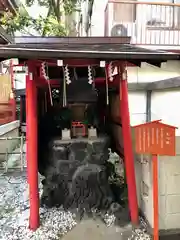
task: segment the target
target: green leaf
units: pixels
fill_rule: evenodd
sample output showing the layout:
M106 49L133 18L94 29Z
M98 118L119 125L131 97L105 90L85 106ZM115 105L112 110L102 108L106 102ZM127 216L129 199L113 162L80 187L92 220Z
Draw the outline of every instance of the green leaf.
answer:
M71 15L72 13L77 11L81 11L79 7L78 9L78 4L79 4L85 1L86 0L30 0L26 0L26 4L27 6L31 6L37 2L40 6L44 6L48 8L48 13L46 17L39 16L38 18L34 18L28 15L27 11L25 9L21 8L19 10L16 15L16 16L9 12L5 12L1 18L0 19L0 24L6 29L8 33L13 34L15 33L13 32L19 31L23 33L27 33L28 29L32 28L33 29L37 30L41 35L46 36L63 36L67 35L69 30L65 28L64 24L62 23L61 18L63 14L67 15ZM91 1L93 0L88 0Z

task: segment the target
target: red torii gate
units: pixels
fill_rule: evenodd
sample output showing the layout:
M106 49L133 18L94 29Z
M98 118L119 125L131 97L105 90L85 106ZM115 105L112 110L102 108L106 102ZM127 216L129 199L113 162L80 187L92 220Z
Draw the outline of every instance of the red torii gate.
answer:
M27 64L28 71L26 77L26 120L27 152L27 162L28 176L30 203L30 218L29 225L30 229L35 230L39 227L40 222L39 217L39 202L38 179L38 168L37 149L38 151L37 143L37 119L37 90L38 80L35 73L35 62L31 61L28 61ZM119 96L120 102L120 108L122 127L124 146L124 151L126 175L127 182L128 188L128 194L130 214L132 223L137 224L138 222L138 209L136 187L134 164L133 152L131 135L130 118L129 114L128 97L127 72L124 62L117 62L118 70L119 74L115 77L115 82L120 85L120 92ZM70 65L75 64L76 66L87 65L91 62L92 64L92 60L81 60L69 60L65 60Z

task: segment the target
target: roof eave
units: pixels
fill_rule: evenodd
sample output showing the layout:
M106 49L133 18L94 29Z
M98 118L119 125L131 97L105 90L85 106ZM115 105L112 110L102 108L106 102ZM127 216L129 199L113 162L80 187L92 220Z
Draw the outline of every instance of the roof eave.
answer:
M133 60L141 62L146 62L149 60L156 60L160 62L166 61L169 60L179 60L179 56L180 55L167 52L122 52L100 51L87 51L85 50L83 51L63 49L64 50L44 49L17 48L13 48L5 47L5 46L0 48L0 58L6 59L10 58L29 59L66 59L70 58L75 59L79 58L80 59L92 59L113 60L124 60L129 61Z

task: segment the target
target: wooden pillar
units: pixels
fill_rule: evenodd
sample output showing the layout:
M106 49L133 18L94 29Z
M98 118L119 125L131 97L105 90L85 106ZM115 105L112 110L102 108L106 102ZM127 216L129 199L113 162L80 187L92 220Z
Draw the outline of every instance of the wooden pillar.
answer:
M33 77L33 73L31 68L29 68L29 70L26 76L26 120L27 152L27 169L29 189L30 208L30 212L29 225L30 229L35 231L39 226L39 201L38 180L38 173L37 144L37 90L35 80Z
M130 214L132 223L136 225L138 224L138 205L137 201L136 184L135 174L134 161L133 153L132 140L131 134L130 119L129 109L128 98L128 89L127 78L127 74L126 70L122 67L119 68L120 80L120 111L122 127L123 140L124 150L124 158L125 163L126 177L128 189L128 198Z

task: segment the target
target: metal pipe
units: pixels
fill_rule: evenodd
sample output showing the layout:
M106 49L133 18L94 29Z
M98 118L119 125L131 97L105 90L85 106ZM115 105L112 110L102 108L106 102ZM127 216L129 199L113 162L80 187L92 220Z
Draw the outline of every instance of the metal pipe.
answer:
M10 63L10 64L9 68L10 66L10 70L9 73L10 71L11 83L11 89L12 95L10 99L10 101L12 105L12 116L14 122L16 119L16 103L14 90L15 88L14 84L15 86L14 80L15 82L13 67L13 61L11 58Z
M21 166L21 170L22 172L24 168L23 155L23 134L20 139L20 160Z
M22 125L23 119L23 100L21 95L20 97L20 127Z
M151 120L151 100L152 90L147 90L146 95L146 122L150 122Z

